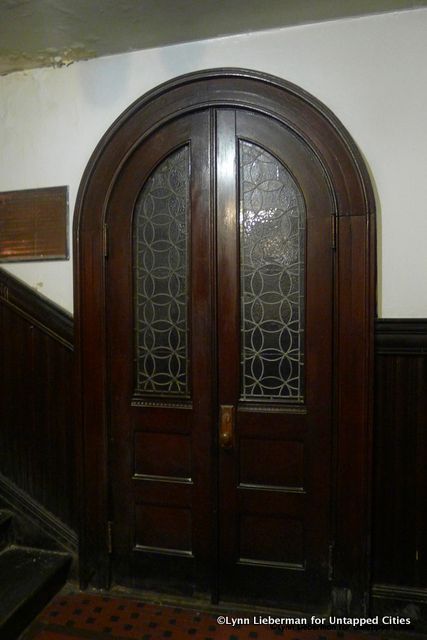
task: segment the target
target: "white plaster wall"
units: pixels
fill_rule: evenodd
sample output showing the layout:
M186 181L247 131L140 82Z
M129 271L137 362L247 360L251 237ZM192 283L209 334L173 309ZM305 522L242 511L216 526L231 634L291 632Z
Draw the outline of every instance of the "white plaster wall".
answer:
M37 70L0 77L0 191L67 184L70 188L70 206L72 212L80 179L92 151L105 130L130 103L151 88L172 77L198 69L227 66L247 67L271 73L294 82L315 95L334 111L348 129L361 149L374 179L379 208L379 317L427 317L427 213L426 209L427 147L426 105L427 101L427 8L412 11L330 22L199 42L114 56L75 64L67 68ZM72 311L72 261L8 264L7 269L67 309Z

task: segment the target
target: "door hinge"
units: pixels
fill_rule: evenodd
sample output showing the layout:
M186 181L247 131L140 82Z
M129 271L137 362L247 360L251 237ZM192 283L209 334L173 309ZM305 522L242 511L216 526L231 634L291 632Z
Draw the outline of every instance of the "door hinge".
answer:
M112 521L108 521L107 526L107 540L108 554L112 554L113 550L113 523Z
M108 227L106 223L104 223L103 228L103 250L104 258L108 258Z
M333 542L329 545L328 562L328 580L332 582L334 571L334 553L335 543Z
M336 248L337 226L337 217L334 213L331 216L331 247L334 251Z

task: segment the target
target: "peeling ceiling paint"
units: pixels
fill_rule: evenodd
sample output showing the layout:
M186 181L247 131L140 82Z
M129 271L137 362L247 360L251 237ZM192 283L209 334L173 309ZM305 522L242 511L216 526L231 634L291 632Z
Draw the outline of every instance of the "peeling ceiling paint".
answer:
M70 47L65 47L61 49L49 48L40 51L35 50L30 53L23 51L9 51L0 47L0 74L5 74L20 70L39 67L57 67L68 66L74 62L81 60L86 60L100 55L94 50L90 50L81 45L75 45Z
M100 56L209 38L286 26L392 11L406 10L427 6L427 0L303 0L193 0L0 0L0 74L37 67L69 65L76 61Z

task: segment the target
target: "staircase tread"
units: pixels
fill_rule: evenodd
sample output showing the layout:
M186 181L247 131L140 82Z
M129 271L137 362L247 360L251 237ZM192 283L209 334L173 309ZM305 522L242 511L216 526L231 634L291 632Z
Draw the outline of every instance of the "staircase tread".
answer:
M10 546L0 553L0 625L13 616L25 602L37 593L50 579L54 578L57 572L70 562L70 556L64 553L47 551L25 547Z

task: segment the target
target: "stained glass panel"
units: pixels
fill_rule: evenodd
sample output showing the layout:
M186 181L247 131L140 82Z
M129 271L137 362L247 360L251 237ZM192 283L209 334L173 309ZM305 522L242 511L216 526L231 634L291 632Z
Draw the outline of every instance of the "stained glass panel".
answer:
M241 337L242 341L241 380L241 395L243 400L300 402L304 401L304 334L305 206L302 194L292 175L274 156L255 144L241 140L239 144L240 168L240 221Z
M188 325L187 314L188 292L188 233L190 166L189 147L185 146L172 153L156 169L145 185L136 203L134 223L136 357L136 393L187 397L189 392L188 367Z

